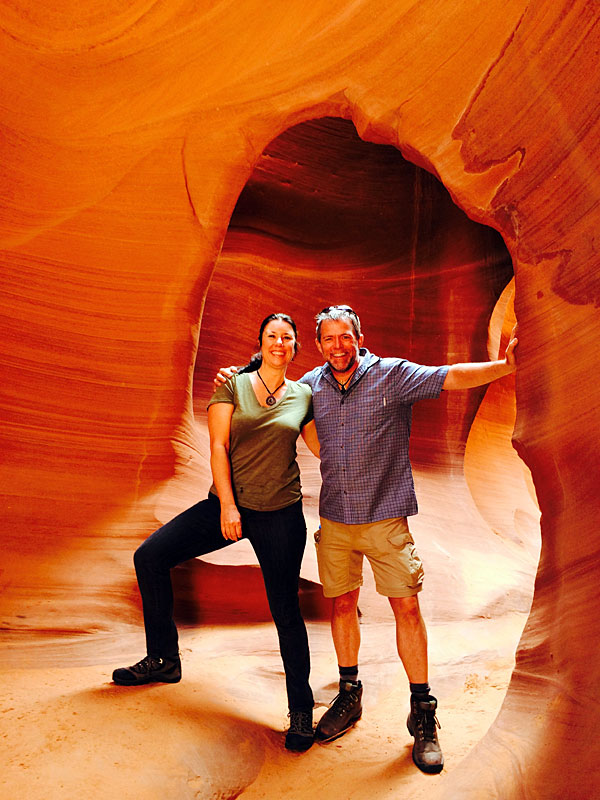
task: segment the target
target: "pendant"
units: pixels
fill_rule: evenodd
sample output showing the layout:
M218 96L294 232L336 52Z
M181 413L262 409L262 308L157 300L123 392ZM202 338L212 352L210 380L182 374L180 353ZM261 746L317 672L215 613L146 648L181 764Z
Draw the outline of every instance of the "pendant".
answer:
M266 404L271 407L272 406L276 403L276 398L272 395L268 395L266 399Z

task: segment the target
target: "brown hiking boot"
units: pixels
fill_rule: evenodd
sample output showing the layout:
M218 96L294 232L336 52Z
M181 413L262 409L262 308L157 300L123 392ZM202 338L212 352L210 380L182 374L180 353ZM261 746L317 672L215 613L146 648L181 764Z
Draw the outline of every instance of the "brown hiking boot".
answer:
M435 697L427 695L425 699L420 699L415 695L411 695L411 711L407 720L407 725L409 732L414 738L414 743L412 753L413 761L418 768L427 773L438 773L443 769L444 761L442 752L438 741L436 728L440 727L436 716L437 702Z
M363 689L360 680L356 683L340 681L340 692L320 720L315 731L315 739L322 743L333 741L348 731L362 717L362 705L361 701Z

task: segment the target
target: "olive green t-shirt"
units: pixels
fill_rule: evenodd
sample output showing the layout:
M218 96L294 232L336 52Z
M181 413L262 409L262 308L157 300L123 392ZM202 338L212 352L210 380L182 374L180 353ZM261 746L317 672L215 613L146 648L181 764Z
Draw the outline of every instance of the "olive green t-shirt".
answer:
M288 381L284 397L273 406L264 408L258 401L251 383L249 373L235 375L215 391L209 402L209 406L215 403L229 403L235 405L231 422L229 455L232 469L232 482L237 505L255 510L268 511L280 509L292 504L301 498L300 474L296 458L296 441L302 426L312 419L312 395L309 385ZM214 483L209 490L216 495Z

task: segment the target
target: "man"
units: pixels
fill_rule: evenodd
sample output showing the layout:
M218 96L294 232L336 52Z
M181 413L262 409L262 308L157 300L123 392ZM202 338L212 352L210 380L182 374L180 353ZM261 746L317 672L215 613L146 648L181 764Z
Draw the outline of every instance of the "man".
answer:
M412 406L417 400L438 397L442 390L458 390L483 385L516 370L514 350L518 340L512 336L504 360L429 368L396 358L379 358L364 348L359 316L348 306L341 305L325 308L316 317L316 345L326 363L299 379L312 387L314 416L320 445L322 484L320 503L321 530L315 535L320 578L325 596L333 598L331 628L340 674L339 693L316 727L315 738L325 744L346 733L362 716L362 684L358 677L360 633L357 611L364 555L372 566L377 592L388 597L395 619L397 649L410 683L410 713L406 724L414 739L413 760L423 772L436 773L443 769L443 755L437 738L436 698L430 694L428 679L427 636L418 601L424 573L405 519L418 512L408 452Z

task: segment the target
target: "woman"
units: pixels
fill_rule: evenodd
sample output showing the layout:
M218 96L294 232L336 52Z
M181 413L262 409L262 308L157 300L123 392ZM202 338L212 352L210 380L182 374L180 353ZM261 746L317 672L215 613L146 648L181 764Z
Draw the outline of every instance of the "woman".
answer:
M213 481L208 498L179 515L151 535L136 551L134 561L142 599L148 655L135 665L113 671L114 683L130 686L156 682L176 683L181 677L177 630L172 616L173 602L170 569L183 561L221 549L245 536L250 542L261 566L270 609L278 632L281 654L285 670L290 720L285 745L289 750L304 751L313 743L312 715L313 695L308 681L310 665L306 628L299 609L298 594L299 573L306 540L298 466L296 460L296 440L300 431L311 448L318 447L312 414L310 387L286 380L286 370L298 350L296 326L291 317L277 312L263 319L258 336L260 350L247 365L215 392L209 403L208 414Z

